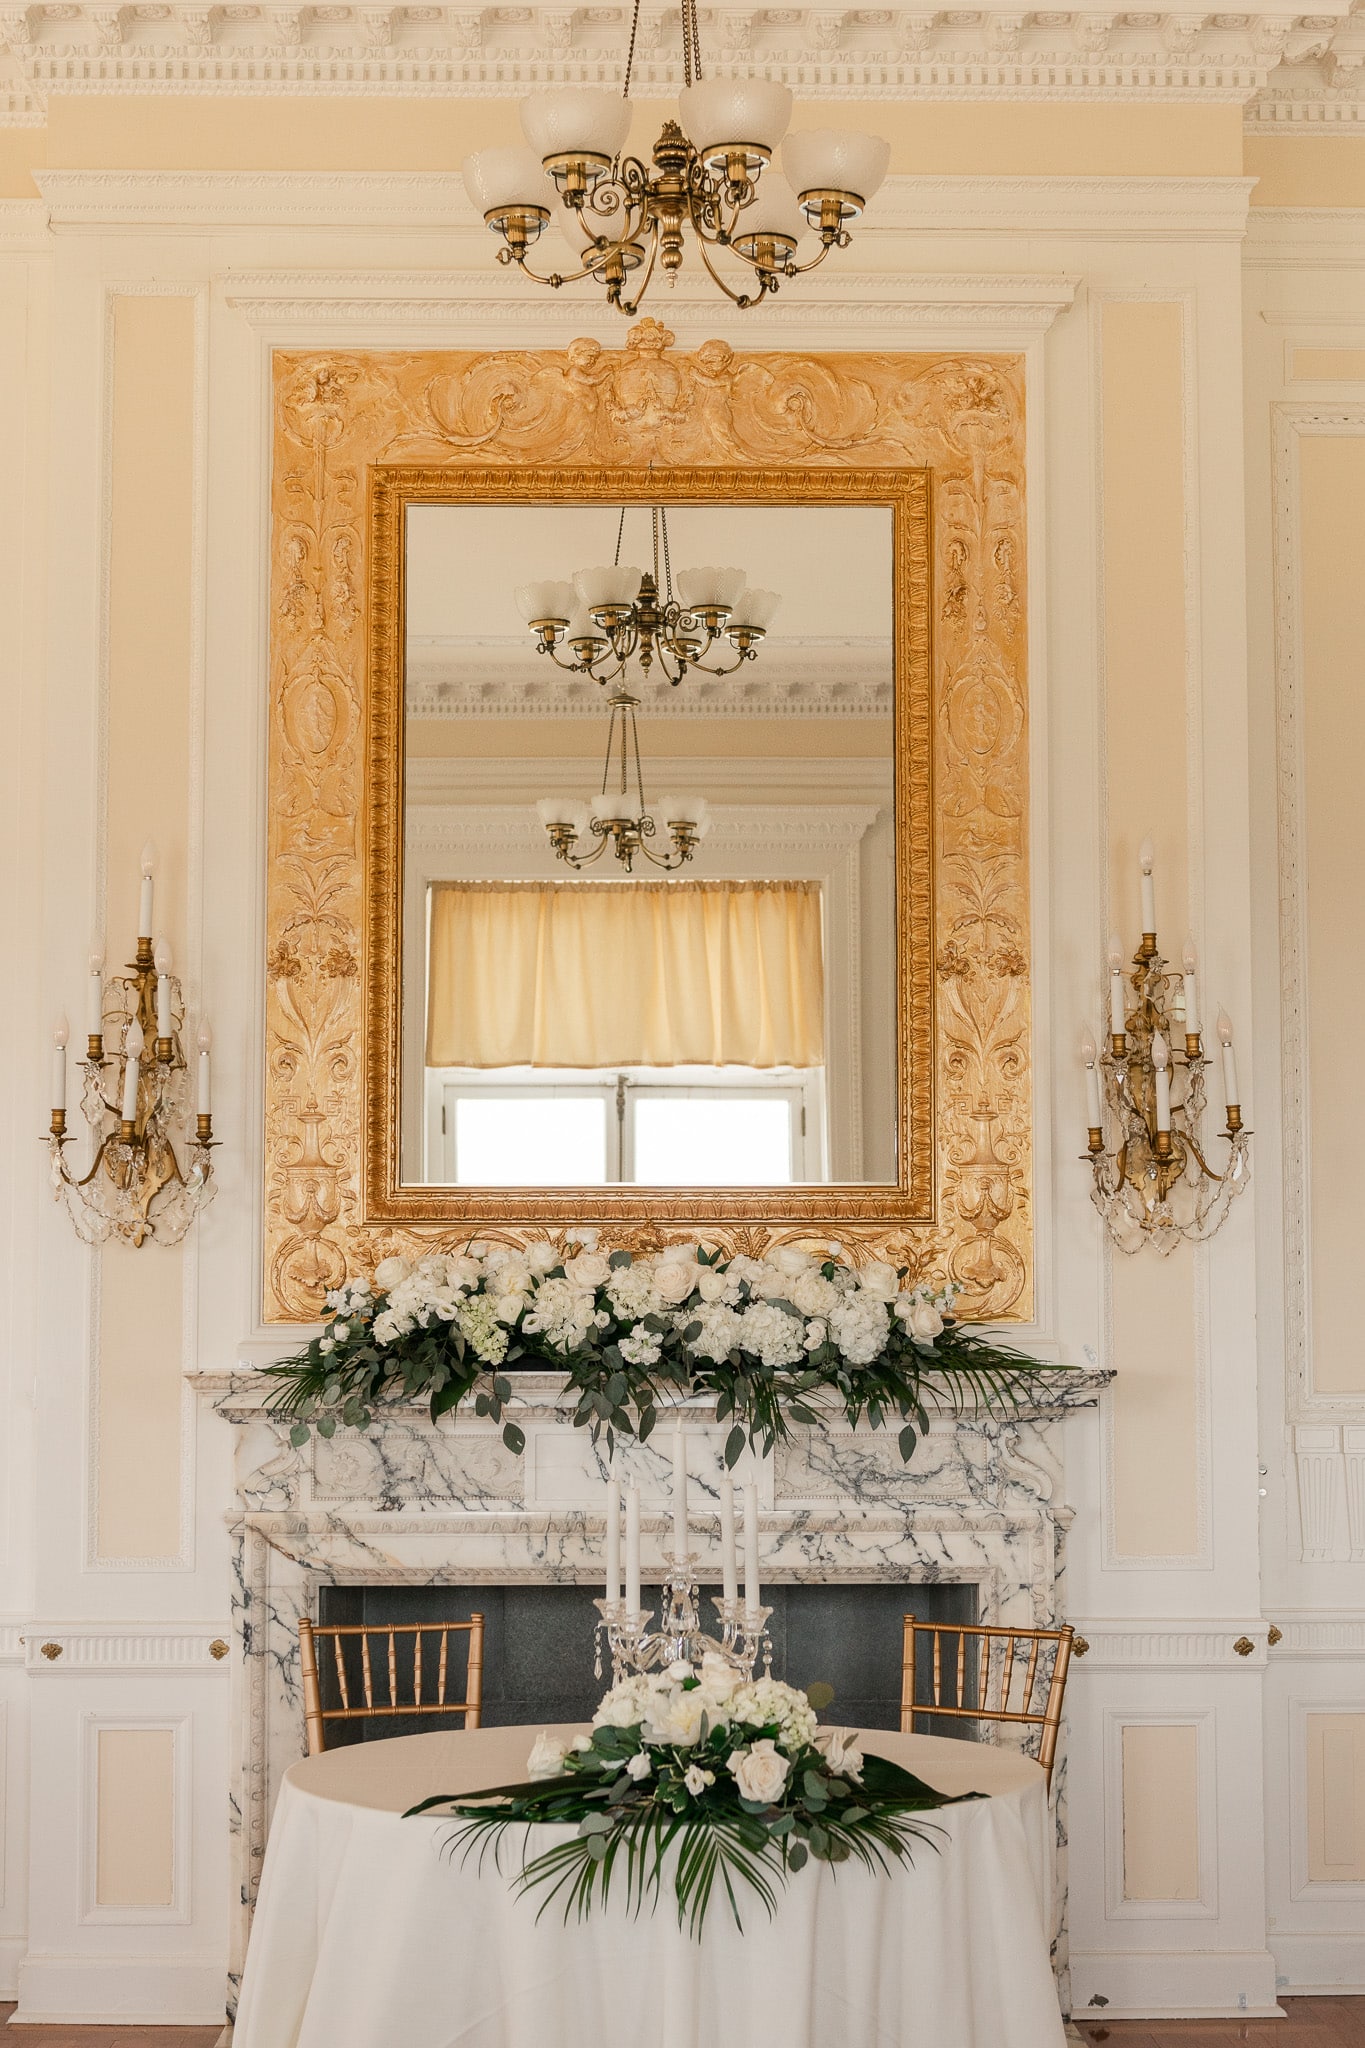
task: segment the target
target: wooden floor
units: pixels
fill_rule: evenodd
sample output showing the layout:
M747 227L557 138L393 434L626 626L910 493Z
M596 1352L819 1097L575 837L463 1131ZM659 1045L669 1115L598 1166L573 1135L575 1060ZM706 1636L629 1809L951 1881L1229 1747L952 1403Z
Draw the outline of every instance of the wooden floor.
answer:
M1277 2048L1365 2048L1365 1997L1326 1997L1283 1998L1286 2019L1150 2021L1107 2022L1090 2012L1073 2016L1082 2043L1109 2044L1109 2048L1201 2048L1201 2044L1275 2043Z
M1110 2048L1201 2048L1201 2044L1275 2043L1277 2048L1365 2048L1365 1998L1310 1997L1284 2000L1286 2019L1145 2022L1110 2022L1089 2014L1076 2016L1075 2026L1083 2043L1110 2044ZM213 2048L220 2034L219 2028L131 2027L9 2027L13 2005L0 2005L0 2023L6 2026L6 2048L98 2048Z
M213 2048L221 2036L222 2026L202 2028L147 2026L56 2026L14 2027L7 2024L15 2008L11 2003L0 2006L0 2024L6 2031L5 2048L47 2048Z

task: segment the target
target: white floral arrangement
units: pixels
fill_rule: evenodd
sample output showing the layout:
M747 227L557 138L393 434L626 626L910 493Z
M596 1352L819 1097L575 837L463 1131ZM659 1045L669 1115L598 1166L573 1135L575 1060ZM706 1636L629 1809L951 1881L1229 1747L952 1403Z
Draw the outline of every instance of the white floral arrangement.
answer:
M697 1668L686 1661L620 1681L602 1698L589 1731L569 1740L543 1733L528 1758L529 1781L471 1797L437 1794L410 1810L415 1815L446 1806L460 1821L449 1846L465 1854L493 1846L499 1869L507 1829L535 1824L560 1825L573 1832L520 1867L514 1880L521 1891L543 1891L541 1910L562 1894L565 1919L606 1901L617 1869L623 1869L628 1900L654 1905L670 1872L680 1924L700 1933L718 1876L731 1911L740 1926L737 1885L754 1891L771 1914L781 1885L811 1859L835 1866L851 1858L886 1873L931 1831L911 1817L951 1802L900 1766L864 1747L852 1731L820 1727L813 1700L828 1701L828 1687L803 1692L770 1677L746 1679L723 1658L708 1652Z
M908 1459L928 1422L928 1404L1011 1406L1040 1365L958 1322L956 1283L925 1284L885 1261L849 1262L838 1249L781 1244L760 1258L685 1241L645 1254L600 1249L596 1232L586 1229L520 1246L479 1242L414 1260L392 1257L327 1295L328 1325L298 1356L268 1369L284 1383L274 1405L291 1418L295 1442L345 1426L367 1428L379 1403L426 1400L434 1420L472 1394L476 1412L502 1422L509 1446L523 1448L523 1432L503 1414L513 1395L509 1372L555 1369L576 1396L574 1422L609 1434L648 1436L663 1401L698 1393L714 1397L716 1420L732 1424L725 1454L732 1465L748 1441L770 1450L792 1423L818 1420L811 1401L833 1394L852 1421L899 1422L902 1454Z

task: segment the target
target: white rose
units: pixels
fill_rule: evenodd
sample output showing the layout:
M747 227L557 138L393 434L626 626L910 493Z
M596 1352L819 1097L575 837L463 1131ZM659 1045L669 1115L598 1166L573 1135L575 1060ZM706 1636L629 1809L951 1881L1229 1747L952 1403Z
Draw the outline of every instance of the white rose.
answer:
M903 1299L897 1305L897 1314L904 1323L913 1337L923 1341L932 1341L942 1332L944 1325L942 1316L930 1302Z
M859 1270L857 1276L859 1286L881 1300L889 1302L895 1299L899 1291L899 1277L895 1269L888 1261L870 1261Z
M821 1751L831 1771L855 1782L860 1781L865 1758L854 1732L845 1729L832 1728L820 1730L815 1737L815 1747Z
M694 1673L691 1665L686 1659L677 1659L663 1670L663 1677L669 1681L683 1682L693 1677Z
M625 1767L626 1773L633 1781L640 1782L651 1774L652 1766L651 1761L646 1753L642 1751L636 1753L627 1760Z
M790 1771L789 1761L779 1753L774 1742L766 1737L745 1750L732 1752L728 1761L728 1767L744 1799L767 1805L775 1802L781 1795Z
M573 1738L570 1748L575 1753L582 1754L592 1750L592 1738L584 1734L580 1733Z
M482 1262L467 1254L452 1256L447 1263L448 1284L452 1287L475 1289L483 1276Z
M715 1783L715 1774L695 1764L689 1767L684 1774L684 1784L688 1792L694 1797L699 1797L705 1789Z
M509 1325L515 1322L527 1305L527 1296L518 1292L500 1294L495 1301L495 1318L501 1323Z
M538 1241L526 1248L526 1262L535 1277L540 1278L552 1270L560 1261L560 1254L557 1248L547 1241Z
M567 1230L564 1235L567 1242L579 1244L589 1251L595 1250L599 1240L600 1233L596 1227L577 1226Z
M734 1285L727 1274L722 1273L713 1268L702 1268L698 1276L697 1287L704 1301L711 1302L719 1302L732 1294Z
M740 1675L728 1661L713 1651L708 1651L703 1654L700 1677L703 1687L717 1699L728 1699L740 1683Z
M321 1340L319 1346L320 1354L327 1355L334 1351L335 1347L335 1343L333 1339L329 1337Z
M562 1767L570 1746L565 1739L543 1730L539 1735L528 1758L527 1771L530 1778L552 1778L562 1775Z
M644 1740L655 1745L689 1747L701 1739L703 1717L711 1721L706 1698L702 1689L694 1688L657 1698L651 1705L642 1728Z
M774 1257L777 1267L783 1274L793 1277L800 1275L814 1264L813 1256L808 1252L792 1245L779 1248Z
M695 1290L704 1273L694 1264L685 1264L681 1261L671 1260L659 1263L653 1278L654 1290L666 1304L677 1306L687 1300Z
M391 1256L380 1262L375 1271L374 1278L376 1286L383 1290L388 1291L405 1279L408 1275L409 1269L406 1261L396 1256Z
M594 1290L604 1285L611 1275L612 1270L608 1258L593 1251L584 1251L565 1264L565 1274L577 1286L586 1290Z

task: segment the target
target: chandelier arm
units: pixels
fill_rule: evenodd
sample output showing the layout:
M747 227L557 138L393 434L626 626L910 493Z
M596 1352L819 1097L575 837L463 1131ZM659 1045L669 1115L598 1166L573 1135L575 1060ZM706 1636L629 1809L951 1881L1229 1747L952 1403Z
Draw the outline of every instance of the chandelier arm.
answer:
M833 248L845 246L841 241L823 242L817 254L805 263L796 264L789 261L786 267L786 275L792 277L805 274L817 267L824 261Z
M748 309L760 303L767 287L762 274L755 269L754 273L760 281L760 290L757 298L736 292L716 269L711 261L707 245L707 238L698 233L698 249L704 266L715 283L739 310ZM749 260L738 256L739 261Z
M659 249L659 231L657 219L650 219L651 242L649 255L643 269L633 300L627 302L620 294L620 286L616 287L614 297L612 285L608 284L608 299L627 317L635 317L652 277Z
M700 661L696 662L690 665L699 672L718 677L725 677L734 673L742 667L746 657L742 653L735 662L728 667L724 668L706 664Z

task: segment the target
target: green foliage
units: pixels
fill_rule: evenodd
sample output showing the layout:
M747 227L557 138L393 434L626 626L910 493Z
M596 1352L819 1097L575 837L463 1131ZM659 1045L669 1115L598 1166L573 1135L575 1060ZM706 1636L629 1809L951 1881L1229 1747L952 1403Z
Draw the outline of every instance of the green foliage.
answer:
M654 1909L668 1883L680 1926L699 1937L718 1886L727 1910L742 1931L741 1900L751 1894L771 1917L789 1876L813 1860L835 1865L851 1861L885 1873L940 1831L918 1817L954 1802L888 1759L867 1754L856 1782L834 1771L821 1748L807 1745L785 1753L790 1767L782 1792L771 1805L744 1799L727 1765L733 1747L776 1732L730 1726L715 1727L693 1746L645 1745L640 1728L595 1727L589 1748L565 1757L562 1775L546 1781L497 1787L475 1798L437 1794L409 1810L411 1817L444 1808L459 1822L445 1844L449 1853L504 1871L504 1856L533 1824L573 1828L573 1832L510 1872L520 1893L539 1896L538 1917L558 1902L565 1920L585 1917L622 1885L630 1913ZM691 1769L707 1771L714 1781L696 1792L687 1787ZM649 1774L638 1779L625 1768L630 1758L642 1755L649 1761Z

